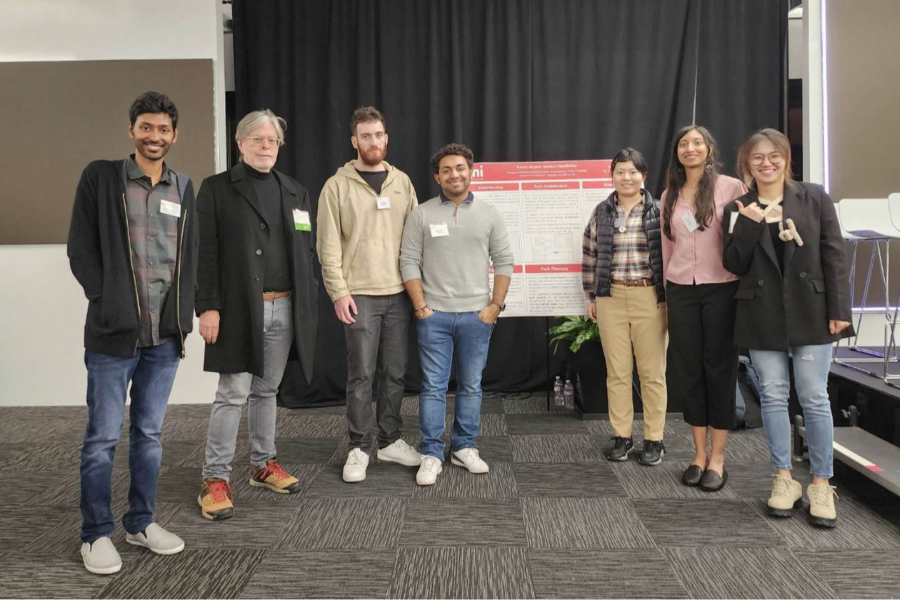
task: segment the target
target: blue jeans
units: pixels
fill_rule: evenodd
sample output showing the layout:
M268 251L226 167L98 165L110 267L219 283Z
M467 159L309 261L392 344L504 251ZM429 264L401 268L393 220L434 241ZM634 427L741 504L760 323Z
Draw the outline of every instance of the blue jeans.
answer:
M434 311L433 315L417 322L418 345L423 378L419 402L420 410L421 454L444 459L444 443L441 437L444 431L446 411L446 398L452 363L456 363L457 379L457 393L455 403L455 420L451 432L451 448L455 451L475 447L475 439L479 432L482 397L481 380L487 359L490 337L494 326L479 320L477 312L451 313Z
M120 436L126 408L126 395L131 381L129 466L130 470L129 511L123 516L123 526L128 533L139 533L153 522L156 489L162 454L160 436L168 400L180 359L180 347L175 339L154 347L138 348L133 358L122 358L86 351L85 360L88 374L87 399L89 414L81 455L81 483L82 541L90 543L99 538L111 535L115 526L111 508L111 485L114 454Z
M792 347L793 368L798 398L803 411L812 476L830 479L833 474L833 421L827 386L832 350L831 344ZM791 426L788 409L790 382L788 367L788 352L764 351L750 349L750 356L759 378L759 387L763 425L770 449L772 465L777 469L791 470Z

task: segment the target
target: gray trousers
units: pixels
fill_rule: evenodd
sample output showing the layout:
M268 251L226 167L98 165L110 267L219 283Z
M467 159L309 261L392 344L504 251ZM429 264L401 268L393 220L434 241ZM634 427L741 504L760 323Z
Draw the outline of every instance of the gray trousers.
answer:
M250 462L254 471L265 467L268 460L276 456L275 440L276 424L276 396L294 338L291 297L264 301L264 377L258 377L250 373L221 374L209 424L203 478L217 478L229 481L243 406L248 403L249 436L252 448Z
M403 381L407 366L408 342L412 317L412 306L406 292L383 296L352 296L359 313L354 316L356 323L345 326L348 353L347 412L350 447L370 450L373 446L373 429L376 417L372 404L374 383L374 398L377 402L378 445L381 449L400 439L402 420L400 412L404 390Z

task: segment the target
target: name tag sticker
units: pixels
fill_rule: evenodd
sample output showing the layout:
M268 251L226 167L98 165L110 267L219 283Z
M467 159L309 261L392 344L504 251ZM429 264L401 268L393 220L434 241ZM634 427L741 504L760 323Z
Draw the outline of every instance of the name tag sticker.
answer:
M619 232L624 233L626 230L626 217L619 217L615 219L614 226Z
M160 212L167 215L177 218L181 217L181 205L177 203L172 202L165 200L160 200Z
M293 214L295 230L302 231L311 231L311 224L309 212L297 209L293 209Z
M733 212L730 216L729 230L729 234L733 233L734 229L736 223L740 213L738 212Z
M391 205L390 198L388 197L377 197L377 209L382 210L390 209Z
M433 238L449 236L449 231L447 223L442 223L438 224L430 224L431 235Z
M700 227L694 216L693 212L685 212L682 217L682 220L689 233L692 233Z

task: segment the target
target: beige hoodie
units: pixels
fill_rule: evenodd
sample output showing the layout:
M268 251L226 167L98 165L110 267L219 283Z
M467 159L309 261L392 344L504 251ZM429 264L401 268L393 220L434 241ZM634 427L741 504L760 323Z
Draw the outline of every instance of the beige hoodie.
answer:
M319 197L317 220L317 250L322 269L324 285L331 299L335 301L349 294L370 295L386 295L401 292L404 288L399 266L400 247L405 221L417 204L416 194L409 177L397 168L383 162L388 172L380 196L390 199L390 209L378 209L376 192L359 176L351 161L341 167L325 184Z

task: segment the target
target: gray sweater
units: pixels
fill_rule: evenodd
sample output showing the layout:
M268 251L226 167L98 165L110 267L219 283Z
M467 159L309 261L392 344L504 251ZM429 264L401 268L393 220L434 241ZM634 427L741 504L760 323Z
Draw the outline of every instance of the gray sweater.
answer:
M506 228L499 212L493 207L476 199L471 193L458 207L442 196L433 198L415 208L408 218L404 229L400 257L401 274L404 282L415 279L422 279L426 302L431 309L447 312L479 311L490 303L489 267L492 261L495 275L512 276L514 258Z

